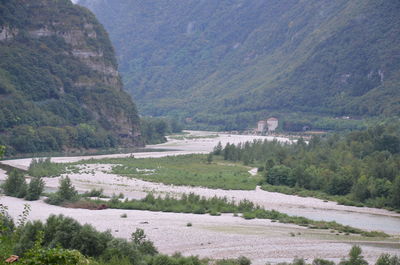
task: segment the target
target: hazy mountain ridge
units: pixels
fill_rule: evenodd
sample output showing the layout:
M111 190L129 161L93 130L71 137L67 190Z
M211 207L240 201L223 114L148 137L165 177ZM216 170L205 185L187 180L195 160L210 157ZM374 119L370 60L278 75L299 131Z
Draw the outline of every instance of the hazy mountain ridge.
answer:
M391 115L400 113L399 101L400 67L399 59L400 35L400 2L392 0L364 1L358 0L316 1L263 0L245 1L178 1L174 0L150 1L125 0L121 1L97 0L80 0L80 4L88 6L106 27L116 48L126 87L135 97L140 108L145 114L162 115L166 114L193 117L195 121L213 123L232 121L232 128L245 126L246 120L251 120L270 112L293 112L322 113L326 115Z
M72 4L69 0L53 1L48 0L30 1L23 0L7 1L2 0L0 4L0 127L0 143L7 145L9 153L25 153L49 151L64 151L71 148L97 148L112 147L122 144L128 146L141 145L139 129L139 120L136 108L129 96L123 90L112 45L102 25L98 23L93 14L84 8Z

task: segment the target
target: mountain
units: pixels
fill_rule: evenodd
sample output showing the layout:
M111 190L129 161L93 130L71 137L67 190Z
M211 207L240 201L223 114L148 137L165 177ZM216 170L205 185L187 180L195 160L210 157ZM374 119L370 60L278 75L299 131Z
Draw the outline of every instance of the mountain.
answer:
M243 128L268 114L282 116L286 113L297 113L301 115L348 116L385 116L400 115L400 2L396 0L296 0L146 0L79 0L79 4L86 6L94 12L107 29L116 48L120 68L126 88L136 100L139 110L145 114L157 116L168 115L194 118L193 122L211 125L225 124L228 129Z
M141 145L139 119L136 108L129 95L123 91L121 79L117 70L117 64L112 46L107 33L91 12L85 8L72 4L70 0L18 0L14 1L0 0L0 144L6 145L8 154L71 150L85 148L102 148L120 146L134 146Z

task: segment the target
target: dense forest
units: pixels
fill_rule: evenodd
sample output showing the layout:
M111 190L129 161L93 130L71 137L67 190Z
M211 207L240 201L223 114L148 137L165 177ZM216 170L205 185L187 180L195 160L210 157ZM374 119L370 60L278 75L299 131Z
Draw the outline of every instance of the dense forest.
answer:
M327 0L297 1L287 0L225 1L199 1L155 0L145 1L79 0L78 3L91 9L105 26L116 49L118 59L126 88L134 97L142 114L156 116L170 115L183 118L190 117L193 121L187 125L193 128L205 128L231 130L245 128L266 116L290 117L292 123L320 128L326 128L316 117L398 115L400 110L399 105L400 64L398 58L400 43L400 2L396 0L345 0L331 1Z
M323 138L316 136L310 139L308 143L301 139L294 143L281 143L277 141L256 141L238 145L227 144L224 148L220 145L215 148L214 154L221 155L227 160L240 161L247 165L252 164L259 166L259 171L264 177L265 188L270 190L270 186L288 186L297 189L304 189L314 191L321 191L330 195L344 196L348 203L363 204L375 207L385 207L400 210L400 126L398 122L392 124L380 125L361 131L356 131L343 135L334 134Z
M0 0L0 144L7 146L7 154L65 151L73 149L104 148L120 146L133 146L142 145L144 141L140 137L140 122L136 108L131 99L122 89L122 83L119 76L113 48L105 30L92 13L86 9L72 4L69 0L53 1L48 0L32 1L21 0L13 1Z

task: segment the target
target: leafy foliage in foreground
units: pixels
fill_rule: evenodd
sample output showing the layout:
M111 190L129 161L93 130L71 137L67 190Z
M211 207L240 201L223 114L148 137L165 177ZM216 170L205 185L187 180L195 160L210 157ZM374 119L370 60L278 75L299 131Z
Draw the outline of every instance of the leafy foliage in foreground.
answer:
M5 231L5 229L11 227L8 233L0 233L0 264L5 265L5 259L12 254L19 254L20 258L18 264L34 265L35 264L58 265L162 265L170 264L173 265L208 265L208 260L201 260L197 257L183 257L178 254L172 256L162 255L158 253L152 242L147 239L143 230L139 229L132 233L130 241L113 237L109 231L105 232L99 232L89 225L82 225L73 219L59 215L57 216L53 215L48 218L45 223L38 221L23 223L15 230L12 219L9 218L6 209L0 212L0 231ZM225 263L216 262L216 264L233 265L240 264L244 258L230 260ZM2 222L3 219L8 219L8 223Z
M322 191L330 195L342 196L336 199L344 203L363 204L375 207L388 207L400 210L400 127L398 123L382 126L377 126L361 131L356 131L343 135L332 135L326 138L314 137L307 143L301 139L297 143L289 144L280 143L276 141L269 142L256 141L237 146L229 144L223 149L222 154L226 160L241 161L246 164L254 164L259 166L259 172L264 175L264 183L275 186L286 186L314 191ZM271 190L269 185L264 188Z

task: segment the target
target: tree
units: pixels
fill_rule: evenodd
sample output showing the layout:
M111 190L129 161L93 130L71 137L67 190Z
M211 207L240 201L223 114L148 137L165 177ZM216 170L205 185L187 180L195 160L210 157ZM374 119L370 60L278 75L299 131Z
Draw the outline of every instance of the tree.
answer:
M290 183L291 170L289 167L282 165L276 165L271 168L268 172L266 178L267 183L268 183L272 185L292 185L295 183Z
M221 155L222 151L222 145L220 141L219 141L217 145L217 146L214 147L213 153L216 155Z
M135 232L132 233L131 238L133 244L137 246L138 250L143 253L150 254L148 255L153 255L157 253L158 252L154 245L151 241L146 239L146 236L143 229L137 228Z
M363 202L364 201L368 198L370 197L370 195L368 189L368 179L364 175L360 177L352 188L352 196L355 200Z
M39 199L41 194L42 194L44 187L44 181L39 177L33 177L30 182L27 191L27 195L26 193L25 199L30 201L37 200Z
M46 201L47 203L55 205L59 205L65 202L73 202L78 200L79 198L78 194L71 182L70 178L67 175L64 179L64 177L61 178L59 183L60 183L59 187L56 193L50 195Z
M210 164L212 163L213 159L213 154L214 153L210 152L207 157L207 163Z
M27 192L27 185L26 183L24 174L20 171L13 169L9 174L2 187L4 191L5 195L15 197L21 198L25 197L25 196Z
M60 180L60 184L59 188L57 192L60 198L64 201L73 201L77 199L77 196L78 194L70 179L67 175L65 178L61 178Z
M368 265L368 263L365 259L364 261L362 254L361 256L362 251L360 247L358 246L353 246L350 251L349 254L349 258L348 260L344 260L339 263L339 265Z
M390 195L390 200L393 207L399 208L400 206L400 176L397 176L393 182L393 183Z
M0 159L4 157L3 156L5 152L5 146L0 145Z

